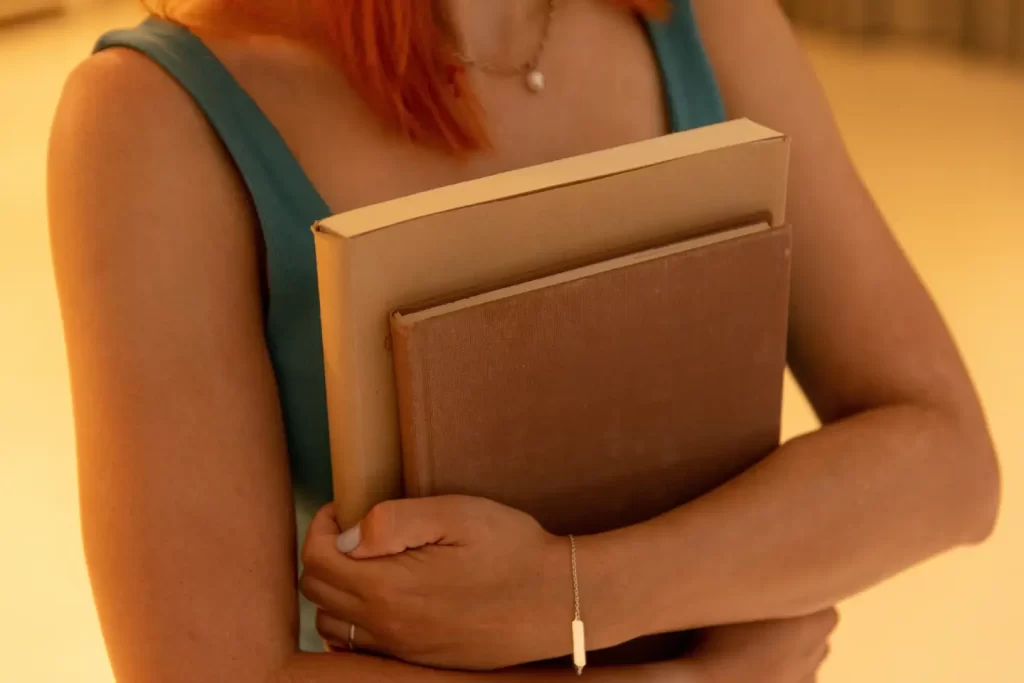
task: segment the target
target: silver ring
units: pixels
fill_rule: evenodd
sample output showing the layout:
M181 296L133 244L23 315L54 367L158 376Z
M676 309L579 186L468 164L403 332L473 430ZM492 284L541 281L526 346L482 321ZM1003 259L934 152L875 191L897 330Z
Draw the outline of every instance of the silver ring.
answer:
M355 640L356 632L356 624L350 624L349 632L348 637L348 647L351 652L356 652L357 648Z

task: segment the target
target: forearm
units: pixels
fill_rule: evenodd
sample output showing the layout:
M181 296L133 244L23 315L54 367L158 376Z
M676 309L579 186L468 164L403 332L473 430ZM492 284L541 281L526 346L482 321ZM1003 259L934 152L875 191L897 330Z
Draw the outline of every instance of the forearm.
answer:
M746 473L709 494L648 523L584 540L582 551L583 580L593 608L591 622L636 620L614 635L616 640L648 633L800 615L827 607L920 561L954 546L982 539L991 529L998 492L998 476L986 435L960 426L937 411L911 406L897 406L865 412L788 443Z
M577 678L574 670L569 665L563 670L521 670L485 673L439 671L375 657L343 654L310 654L302 653L294 656L274 680L273 683L383 683L566 683ZM588 679L597 683L699 683L696 672L689 673L685 663L675 663L670 665L660 665L614 668L596 668L587 670ZM667 666L673 667L670 675Z

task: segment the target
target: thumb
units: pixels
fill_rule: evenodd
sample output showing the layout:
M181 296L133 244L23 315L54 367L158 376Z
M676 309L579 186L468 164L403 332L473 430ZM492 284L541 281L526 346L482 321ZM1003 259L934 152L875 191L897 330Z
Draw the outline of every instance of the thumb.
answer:
M355 559L367 559L399 554L408 550L431 545L451 545L462 527L464 518L455 499L449 498L423 498L389 501L376 505L359 525L347 530L338 537L337 547L339 551Z

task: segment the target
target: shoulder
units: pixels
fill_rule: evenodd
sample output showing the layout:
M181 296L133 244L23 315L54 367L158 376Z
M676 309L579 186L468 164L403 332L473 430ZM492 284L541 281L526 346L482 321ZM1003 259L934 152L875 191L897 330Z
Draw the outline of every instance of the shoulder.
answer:
M111 48L88 58L71 73L64 86L54 122L52 134L55 143L77 142L83 147L121 148L137 145L154 147L176 136L194 138L198 142L213 137L202 115L188 94L157 64L144 55L129 48ZM183 148L180 153L203 153L202 145L194 144Z
M90 57L68 77L53 123L48 157L47 186L50 242L55 272L65 311L132 311L137 321L168 315L189 303L227 299L259 303L257 230L246 191L231 162L199 110L170 77L140 54L117 49ZM146 306L127 299L145 295Z
M65 84L52 125L49 150L48 175L51 232L88 225L92 239L102 240L108 230L114 239L126 223L173 227L175 233L204 228L205 219L223 224L250 222L247 196L230 159L193 99L158 65L131 49L113 48L89 57L72 72Z
M852 169L827 99L810 62L777 0L691 0L706 51L730 117L746 117L787 134L793 141L795 153L810 156L816 164L826 164L837 174L846 177L845 186L853 182Z
M51 131L51 158L107 172L116 175L120 172L129 177L161 167L167 175L177 167L199 164L209 166L224 161L216 136L191 98L160 66L132 49L113 48L89 57L71 73L64 86ZM51 163L51 168L59 172L65 167Z
M175 105L182 107L188 103L188 95L178 88L171 77L157 64L146 56L133 49L121 47L112 47L92 55L79 64L70 74L65 84L64 97L93 94L109 96L113 100L124 99L124 95L135 91L158 100L153 104Z

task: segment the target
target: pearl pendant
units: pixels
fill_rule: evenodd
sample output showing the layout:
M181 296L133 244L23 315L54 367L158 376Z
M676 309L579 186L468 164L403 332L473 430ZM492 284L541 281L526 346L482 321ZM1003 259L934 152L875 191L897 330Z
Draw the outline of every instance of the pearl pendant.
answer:
M534 69L527 74L525 79L527 88L533 93L537 94L543 91L545 87L545 79L544 75L541 71Z

